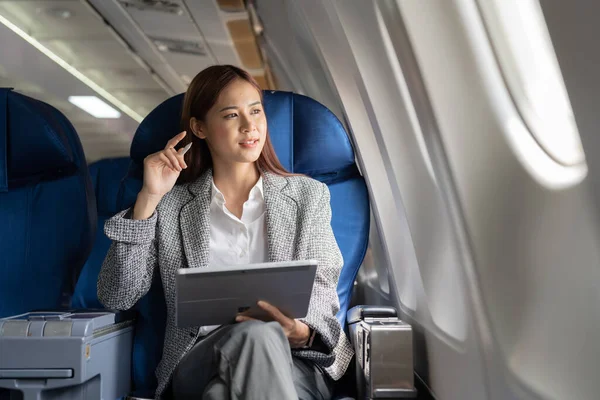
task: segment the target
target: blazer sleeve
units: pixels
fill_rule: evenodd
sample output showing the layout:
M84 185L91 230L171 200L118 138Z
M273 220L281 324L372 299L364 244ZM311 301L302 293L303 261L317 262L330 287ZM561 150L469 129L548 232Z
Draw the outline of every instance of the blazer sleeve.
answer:
M304 350L310 352L320 351L321 355L312 354L322 365L327 366L333 362L335 357L333 351L340 339L340 335L344 335L336 315L340 309L337 291L337 286L343 263L342 255L336 241L331 224L330 192L325 184L320 184L322 189L320 197L311 213L313 217L309 219L310 227L310 236L308 240L307 258L318 260L318 265L307 317L300 320L316 331L316 338L320 345L315 348Z
M99 300L107 309L126 310L134 306L139 299L147 293L151 285L154 272L158 263L155 235L157 224L157 211L147 220L135 220L128 218L130 209L119 213L105 222L104 232L112 242L99 274L97 285L97 292Z

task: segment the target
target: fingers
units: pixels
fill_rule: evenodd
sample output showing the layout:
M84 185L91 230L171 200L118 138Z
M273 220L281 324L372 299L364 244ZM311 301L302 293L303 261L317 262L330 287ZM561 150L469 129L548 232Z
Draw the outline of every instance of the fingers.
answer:
M179 160L176 155L176 152L172 149L167 149L162 152L169 160L173 169L180 171L182 170Z
M179 168L183 169L187 168L187 164L185 163L183 155L179 152L172 148L166 150L162 150L168 155L170 159L173 158L176 160L176 164Z
M174 148L186 135L187 131L183 131L169 140L166 145L165 148L165 150L170 148Z
M179 170L176 165L178 164L173 164L172 160L163 152L159 152L158 154L157 152L158 158L158 159L164 163L168 167L175 171L179 171Z
M264 301L260 301L257 304L262 310L266 311L273 320L277 322L285 329L289 329L293 328L295 324L295 320L287 317L276 307ZM237 314L235 321L238 322L261 320L244 314ZM264 321L268 321L268 318Z
M259 301L258 304L259 307L271 315L275 321L279 322L283 326L288 326L294 323L294 320L289 318L282 313L278 308L264 301Z
M254 321L258 320L256 319L248 316L242 315L237 315L235 321L237 322Z

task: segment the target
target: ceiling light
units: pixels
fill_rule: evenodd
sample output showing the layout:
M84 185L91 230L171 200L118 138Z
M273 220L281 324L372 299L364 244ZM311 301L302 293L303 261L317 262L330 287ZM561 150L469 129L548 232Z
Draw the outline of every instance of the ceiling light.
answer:
M143 120L143 117L128 106L119 100L96 83L79 71L31 36L4 17L0 14L0 22L15 33L21 37L41 52L89 87L103 98L107 100L113 105L134 120L139 123Z
M105 102L95 96L69 96L68 101L75 105L88 113L93 116L97 118L101 118L114 119L120 118L121 114L116 110Z

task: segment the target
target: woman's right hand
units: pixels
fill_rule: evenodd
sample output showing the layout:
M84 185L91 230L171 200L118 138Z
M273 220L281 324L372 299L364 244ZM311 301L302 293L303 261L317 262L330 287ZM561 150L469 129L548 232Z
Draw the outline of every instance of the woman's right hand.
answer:
M187 168L183 155L183 148L176 152L175 147L186 135L186 131L183 131L168 141L164 149L156 153L151 154L144 159L144 174L142 192L150 197L161 198L173 188L182 170Z
M132 219L141 220L150 218L154 212L158 204L164 195L170 191L174 186L182 169L188 168L183 158L184 148L177 151L173 148L185 137L186 132L184 131L169 140L164 149L148 156L144 160L144 176L143 185L134 206Z

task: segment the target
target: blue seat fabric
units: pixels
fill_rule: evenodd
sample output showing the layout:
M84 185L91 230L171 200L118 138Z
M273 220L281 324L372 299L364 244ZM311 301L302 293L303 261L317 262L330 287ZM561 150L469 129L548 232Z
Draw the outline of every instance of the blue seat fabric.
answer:
M95 201L91 181L82 147L75 130L62 113L47 104L5 88L0 88L0 255L0 318L39 309L67 307L80 270L87 258L92 247L96 225Z
M96 197L98 214L98 225L94 247L86 263L81 272L73 297L73 308L103 308L97 297L97 283L98 275L107 252L111 243L110 239L104 234L104 222L121 210L129 207L134 204L141 182L137 181L129 182L135 184L131 190L125 191L126 184L125 179L131 163L130 157L106 159L95 162L89 167ZM147 365L156 366L162 356L162 348L164 340L164 327L166 323L166 306L164 302L163 289L157 270L150 292L140 300L133 308L135 315L135 334L133 346L132 367L133 395L140 397L152 397L157 384L155 374L149 372Z
M338 317L341 325L345 326L346 312L349 306L354 281L365 254L368 240L370 210L366 186L356 167L354 153L348 137L340 121L323 105L305 96L286 92L264 91L264 104L268 122L268 127L275 150L283 166L290 172L305 174L328 184L331 193L332 225L335 236L344 258L344 266L339 280L338 291L340 306ZM144 157L162 149L168 140L180 132L180 119L183 95L177 95L160 104L142 122L136 132L131 147L131 165L119 188L118 203L123 209L133 204L141 185ZM138 312L148 315L146 331L136 330L134 349L134 369L138 372L133 381L137 395L152 396L155 388L154 372L162 352L162 346L155 347L157 334L162 331L161 340L164 336L165 321L163 293L159 278L155 278L151 290L137 305Z
M103 308L102 304L98 300L96 292L96 284L101 266L111 243L110 239L104 234L103 230L105 221L117 213L120 209L117 205L117 196L121 181L127 172L130 162L128 157L100 160L90 165L89 169L96 199L97 217L97 228L95 234L94 246L80 274L73 296L72 308Z

